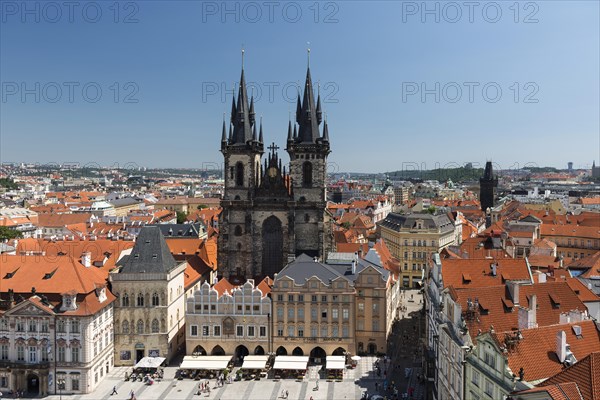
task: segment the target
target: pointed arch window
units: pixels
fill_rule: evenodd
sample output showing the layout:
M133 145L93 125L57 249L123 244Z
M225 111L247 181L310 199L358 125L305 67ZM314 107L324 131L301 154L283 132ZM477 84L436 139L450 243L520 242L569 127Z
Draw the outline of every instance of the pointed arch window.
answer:
M244 186L244 166L242 162L238 162L236 165L236 186Z
M159 331L159 323L158 319L153 319L151 329L153 334L154 333L158 333Z
M128 307L129 305L129 297L127 293L124 293L122 299L121 305L124 307Z
M303 186L310 186L312 185L313 177L313 168L311 162L307 161L303 163L302 170L302 182Z
M144 305L144 297L142 293L139 293L137 296L137 306L139 307L143 307Z
M159 299L158 293L154 292L152 296L152 306L160 306Z
M129 332L129 323L126 319L122 324L122 333L124 334L128 334Z
M143 334L144 332L144 323L140 318L137 322L137 334Z

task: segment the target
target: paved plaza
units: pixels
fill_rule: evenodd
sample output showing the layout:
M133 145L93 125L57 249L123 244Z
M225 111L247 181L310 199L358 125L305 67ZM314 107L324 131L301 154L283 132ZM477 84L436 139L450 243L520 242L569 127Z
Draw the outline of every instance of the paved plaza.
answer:
M165 379L150 386L140 382L124 381L125 372L130 372L131 367L118 367L113 369L103 381L95 392L87 395L75 395L63 394L62 398L66 400L91 399L97 400L112 399L129 399L129 393L133 390L138 400L162 399L174 400L187 399L215 399L226 400L241 399L260 400L281 398L282 391L288 390L290 400L295 399L318 400L331 399L360 399L363 392L368 390L370 394L375 394L375 382L383 383L383 378L376 375L374 371L374 363L377 357L362 357L355 369L344 371L344 379L340 382L328 382L323 379L318 379L318 366L309 367L309 372L304 380L300 382L293 379L282 379L278 381L263 378L259 381L241 381L217 387L214 379L210 380L211 394L204 393L197 395L198 382L190 379L177 380L173 378L177 367L165 367ZM118 395L111 395L113 385L117 387ZM46 397L46 399L57 400L59 395ZM317 379L319 380L319 389L314 391Z

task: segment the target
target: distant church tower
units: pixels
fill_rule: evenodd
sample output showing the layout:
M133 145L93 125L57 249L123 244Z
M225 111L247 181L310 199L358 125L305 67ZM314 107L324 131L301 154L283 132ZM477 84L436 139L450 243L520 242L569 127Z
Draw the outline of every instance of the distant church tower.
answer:
M223 122L221 141L221 151L224 155L225 175L225 185L219 224L218 253L219 275L235 281L251 278L261 279L265 276L273 276L298 255L304 253L318 258L326 254L330 225L326 211L326 176L327 156L330 151L327 123L323 121L323 134L318 131L323 119L319 96L315 103L310 68L307 73L304 95L302 103L299 94L295 123L289 122L286 149L290 157L289 174L278 155L278 146L272 144L265 160L261 162L264 151L262 121L257 133L253 99L248 100L243 66L237 98L233 100L230 123Z
M492 162L488 161L486 164L484 174L480 179L480 198L481 208L485 213L488 208L492 208L494 207L497 194L496 191L498 184L498 178L493 175L493 171Z

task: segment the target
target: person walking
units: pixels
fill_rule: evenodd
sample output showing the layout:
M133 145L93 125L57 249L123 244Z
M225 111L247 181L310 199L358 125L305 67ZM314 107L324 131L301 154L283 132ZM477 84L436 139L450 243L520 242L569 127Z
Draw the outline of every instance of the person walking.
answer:
M113 386L113 388L111 394L112 395L118 394L116 387L117 386Z

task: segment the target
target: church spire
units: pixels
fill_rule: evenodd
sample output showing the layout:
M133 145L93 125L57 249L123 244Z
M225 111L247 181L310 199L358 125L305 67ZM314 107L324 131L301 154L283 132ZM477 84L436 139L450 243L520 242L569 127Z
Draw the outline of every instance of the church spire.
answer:
M288 124L288 128L287 141L290 142L293 140L292 131L292 126L291 119Z
M320 82L318 85L318 95L316 109L316 115L318 124L321 124L322 120L322 111L321 107L320 90Z
M315 143L320 136L319 130L320 118L317 117L317 108L315 102L311 76L310 67L307 68L307 72L304 90L304 94L298 119L299 129L299 142L304 143Z
M242 48L242 67L240 80L237 99L236 103L234 93L234 100L232 103L232 113L233 135L232 145L244 145L251 140L253 135L252 128L254 117L254 113L253 100L249 106L247 89L246 85L244 68L243 63L244 51Z
M222 136L221 139L222 144L227 142L227 137L225 117L225 112L223 115Z
M325 142L329 142L328 126L327 121L326 119L324 122L323 132L322 141Z
M263 143L263 130L262 121L262 117L261 115L260 121L260 125L259 140L257 140L261 143Z

